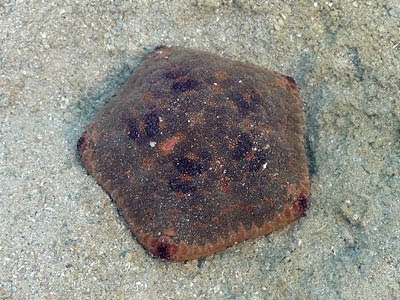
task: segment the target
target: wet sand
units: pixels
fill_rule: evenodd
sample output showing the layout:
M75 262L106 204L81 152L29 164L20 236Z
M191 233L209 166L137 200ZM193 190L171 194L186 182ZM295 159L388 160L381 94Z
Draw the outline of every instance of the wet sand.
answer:
M0 7L0 299L93 299L397 299L400 286L400 92L400 3L396 1L285 1L230 1L197 0L193 1L129 1L99 2L95 5L88 2L5 2ZM205 259L180 263L169 263L151 257L134 238L111 200L86 172L76 154L76 143L85 125L108 102L146 54L159 44L186 46L216 53L223 56L253 63L283 72L294 77L299 87L306 118L306 136L312 183L312 202L306 216L280 231L235 246Z

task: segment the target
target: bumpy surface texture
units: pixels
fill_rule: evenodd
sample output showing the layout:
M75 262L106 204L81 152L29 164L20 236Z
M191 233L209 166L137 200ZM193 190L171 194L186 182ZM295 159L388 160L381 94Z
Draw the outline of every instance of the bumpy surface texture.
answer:
M114 200L133 232L146 249L156 256L170 260L186 260L208 255L246 239L269 233L298 218L307 206L309 195L309 176L303 140L303 117L302 108L295 82L291 77L256 66L226 59L204 52L182 48L160 46L145 58L114 100L99 113L88 126L78 142L78 150L83 163L88 171Z

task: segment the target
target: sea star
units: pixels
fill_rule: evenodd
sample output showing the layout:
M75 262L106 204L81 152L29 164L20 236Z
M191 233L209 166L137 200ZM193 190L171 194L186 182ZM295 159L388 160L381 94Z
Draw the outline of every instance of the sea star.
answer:
M147 56L130 77L115 99L97 114L78 141L78 149L81 159L87 170L113 199L138 240L152 254L164 259L180 261L203 257L244 240L269 233L296 219L302 215L308 204L310 185L307 162L303 139L303 116L302 107L295 81L289 76L253 65L227 59L206 52L184 48L159 46Z

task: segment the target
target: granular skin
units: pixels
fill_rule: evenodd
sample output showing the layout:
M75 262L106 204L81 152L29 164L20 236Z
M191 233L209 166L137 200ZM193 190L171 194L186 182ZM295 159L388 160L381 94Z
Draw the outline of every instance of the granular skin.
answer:
M308 204L310 185L307 162L303 140L303 114L296 83L291 77L253 65L222 58L209 53L185 48L160 46L146 57L131 76L114 100L95 116L79 140L77 147L82 161L87 170L113 199L138 240L152 254L163 259L179 261L203 257L244 240L269 233L293 221L302 215Z

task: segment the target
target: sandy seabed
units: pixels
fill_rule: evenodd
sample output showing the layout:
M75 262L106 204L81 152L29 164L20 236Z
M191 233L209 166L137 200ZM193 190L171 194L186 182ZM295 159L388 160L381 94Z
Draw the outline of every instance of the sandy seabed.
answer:
M278 1L244 0L143 1L79 1L2 1L0 8L0 299L335 299L397 299L400 286L400 1ZM76 154L76 142L88 122L112 97L145 55L159 44L186 46L216 53L226 57L249 62L286 73L294 77L299 87L306 118L306 137L312 184L312 202L306 216L282 230L238 245L202 260L183 263L169 263L153 258L138 244L108 196L83 169Z

